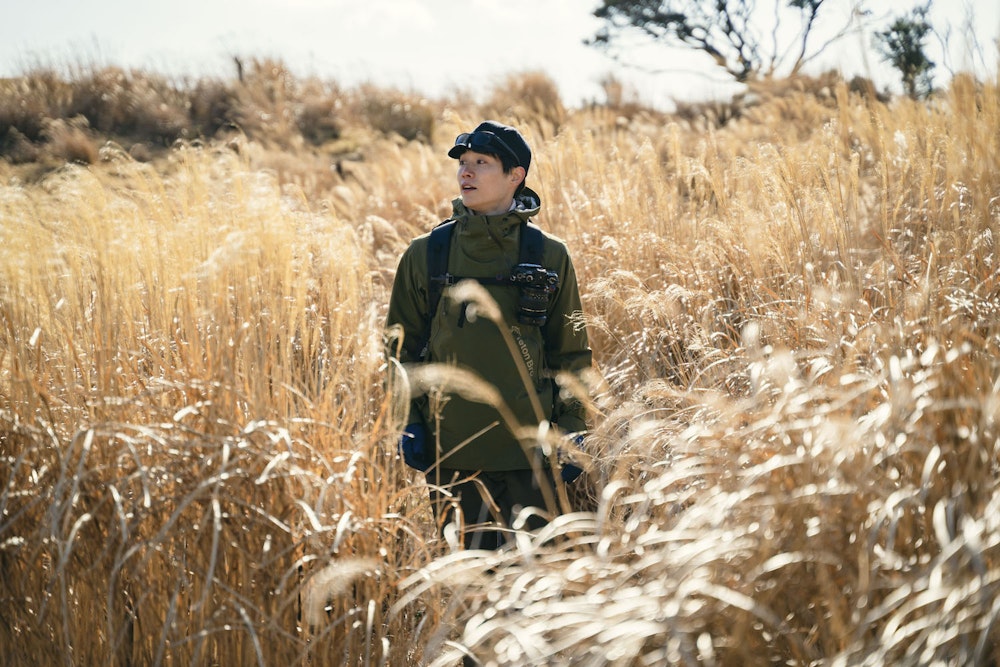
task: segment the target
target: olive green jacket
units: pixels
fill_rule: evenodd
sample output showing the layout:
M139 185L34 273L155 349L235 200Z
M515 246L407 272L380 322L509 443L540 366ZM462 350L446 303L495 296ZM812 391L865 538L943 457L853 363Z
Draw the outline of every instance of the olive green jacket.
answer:
M517 424L507 424L496 407L455 392L443 395L433 392L413 397L408 423L422 423L426 428L428 449L437 453L436 461L448 469L499 471L531 468L525 449L512 434L511 426L533 426L539 424L529 391L537 396L547 419L568 434L586 430L583 403L555 387L554 376L559 371L579 373L591 366L592 356L586 330L571 319L582 311L575 271L564 242L545 233L541 265L559 275L560 285L550 301L547 322L541 327L517 323L518 288L511 285L483 285L499 306L517 353L512 354L500 328L486 317L467 317L465 305L450 299L446 288L431 327L426 357L421 359L428 314L428 274L427 251L429 233L414 239L399 261L386 318L392 355L397 351L404 368L423 362L449 364L472 372L495 387ZM467 278L507 276L518 263L521 224L540 211L539 196L526 187L515 199L516 208L503 215L480 216L465 208L460 199L453 201L455 227L451 242L448 269L451 275ZM517 365L528 372L532 386L526 387ZM402 341L395 337L393 331L402 331Z

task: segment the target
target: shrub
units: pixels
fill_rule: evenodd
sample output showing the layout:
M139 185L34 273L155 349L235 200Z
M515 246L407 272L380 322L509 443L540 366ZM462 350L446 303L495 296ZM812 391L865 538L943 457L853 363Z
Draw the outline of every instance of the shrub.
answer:
M547 122L556 131L565 122L567 114L556 83L545 73L529 71L508 76L494 89L486 105L487 115L497 117L520 118L538 118Z
M67 112L70 116L83 115L95 130L105 134L140 138L167 145L189 133L190 121L186 112L187 99L185 94L169 85L162 77L137 73L130 73L116 67L109 67L89 73L71 84L73 97Z
M372 128L386 135L397 135L407 140L428 140L432 135L434 123L434 112L426 100L418 96L390 90L380 90L373 87L365 86L361 90L361 100L359 105L360 115Z
M221 81L213 79L199 79L189 94L189 114L193 129L199 134L206 136L213 136L222 128L232 124L236 117L239 104L238 96L232 87Z
M10 128L14 128L25 138L30 141L40 140L46 118L59 118L66 115L71 93L69 86L52 70L38 70L22 77L0 80L0 137L4 136Z
M61 119L47 119L42 135L45 140L45 153L65 161L86 164L92 164L97 162L99 154L97 144L92 136L85 118L78 117L68 120Z
M338 101L333 98L313 98L300 105L296 117L296 124L303 137L313 145L320 145L340 138L342 130L337 114L339 107Z
M39 156L39 151L37 146L33 143L20 131L15 126L10 126L5 133L0 138L0 156L3 156L13 164L23 164L33 162L37 160Z

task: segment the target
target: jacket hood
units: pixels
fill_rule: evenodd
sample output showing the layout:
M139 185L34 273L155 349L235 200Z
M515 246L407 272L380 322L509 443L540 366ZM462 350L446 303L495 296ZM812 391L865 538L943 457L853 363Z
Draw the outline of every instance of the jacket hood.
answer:
M541 206L539 195L528 187L523 187L520 192L516 194L514 198L516 209L521 210L529 210L533 211L530 215L536 215Z

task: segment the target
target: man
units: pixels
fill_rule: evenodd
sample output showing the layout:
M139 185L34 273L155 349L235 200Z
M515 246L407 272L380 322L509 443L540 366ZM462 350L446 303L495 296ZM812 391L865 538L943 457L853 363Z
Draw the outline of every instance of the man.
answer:
M392 351L406 367L424 363L444 364L470 372L495 387L505 406L501 408L459 393L415 395L399 446L408 465L426 472L439 525L460 519L465 547L495 549L504 543L504 534L523 507L546 509L554 483L553 468L568 482L581 473L580 467L554 462L529 440L517 438L513 430L547 421L568 438L580 439L586 428L584 406L567 391L560 391L554 379L558 372L580 373L591 366L592 356L585 328L576 324L582 307L575 272L565 244L528 223L540 210L540 197L524 185L533 154L518 129L487 120L472 132L460 134L447 154L458 161L457 179L461 197L453 201L453 217L435 231L414 239L399 262L388 309L387 328L395 338ZM500 307L503 325L469 311L470 305L447 298L451 285L467 279L478 281ZM526 523L529 529L545 524L536 512ZM456 503L463 516L455 517Z

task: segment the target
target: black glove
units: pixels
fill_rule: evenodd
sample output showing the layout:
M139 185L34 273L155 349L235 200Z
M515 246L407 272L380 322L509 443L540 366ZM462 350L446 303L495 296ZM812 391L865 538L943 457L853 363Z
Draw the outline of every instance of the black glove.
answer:
M399 450L406 464L419 471L426 471L430 466L430 461L426 449L426 437L424 425L415 423L407 426L400 437Z

